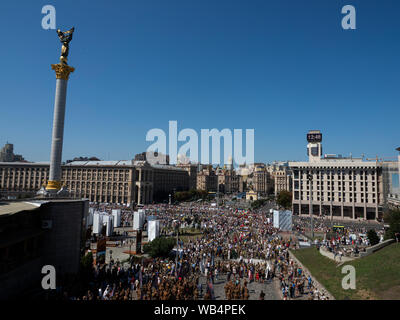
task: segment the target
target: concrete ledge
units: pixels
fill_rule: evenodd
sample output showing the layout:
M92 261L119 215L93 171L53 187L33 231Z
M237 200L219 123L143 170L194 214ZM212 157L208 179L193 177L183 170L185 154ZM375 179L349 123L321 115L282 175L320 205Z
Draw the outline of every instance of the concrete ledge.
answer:
M316 280L316 279L311 273L296 257L289 249L289 254L290 258L294 260L303 270L305 275L310 275L313 281L313 285L321 292L324 291L326 296L329 297L329 300L336 300L334 296L320 283Z
M366 249L366 252L360 252L360 257L364 257L369 255L387 246L396 241L393 239L389 239L382 242L370 247Z
M333 253L327 250L323 247L320 247L320 251L319 249L320 254L330 259L335 261L336 262L346 262L354 260L357 257L352 257L342 256L341 260L337 254L337 259L335 259L335 257Z

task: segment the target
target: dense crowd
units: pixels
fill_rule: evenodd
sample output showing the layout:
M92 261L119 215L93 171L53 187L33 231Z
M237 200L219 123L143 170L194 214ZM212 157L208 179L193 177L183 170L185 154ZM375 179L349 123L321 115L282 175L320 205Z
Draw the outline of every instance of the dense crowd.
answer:
M58 297L87 300L128 300L132 299L145 300L177 300L216 299L214 288L216 282L224 281L225 299L249 299L250 295L248 285L255 281L262 284L274 281L280 286L280 292L283 299L307 298L312 299L327 299L327 294L318 290L310 276L290 258L289 248L295 249L298 245L297 238L283 238L273 226L269 210L263 208L253 211L234 206L218 206L194 202L181 205L158 204L145 206L146 214L157 216L162 225L162 235L174 235L177 222L184 227L198 228L202 231L199 236L193 237L184 242L181 238L175 251L177 256L164 259L158 258L146 258L139 261L133 261L123 266L119 262L95 266L91 279L85 288L74 287L74 281L66 281L67 285L58 287ZM336 246L340 243L349 243L348 235L325 240L324 246ZM296 218L294 222L296 231L303 231L308 227L306 218ZM323 219L315 219L314 230L327 231L328 222ZM125 225L131 223L134 213L127 208L122 212ZM114 206L103 206L101 210L113 210ZM260 289L259 299L264 299L265 293ZM353 233L366 231L364 230L348 229ZM354 239L352 243L359 243L360 239Z

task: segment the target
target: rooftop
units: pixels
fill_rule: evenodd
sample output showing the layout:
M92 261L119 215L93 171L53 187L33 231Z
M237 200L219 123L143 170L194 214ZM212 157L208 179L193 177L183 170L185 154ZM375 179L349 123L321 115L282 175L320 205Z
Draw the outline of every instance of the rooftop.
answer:
M36 202L38 203L32 202L21 202L17 201L11 202L1 201L0 204L0 216L5 215L11 215L21 211L29 210L33 210L41 206L41 202Z

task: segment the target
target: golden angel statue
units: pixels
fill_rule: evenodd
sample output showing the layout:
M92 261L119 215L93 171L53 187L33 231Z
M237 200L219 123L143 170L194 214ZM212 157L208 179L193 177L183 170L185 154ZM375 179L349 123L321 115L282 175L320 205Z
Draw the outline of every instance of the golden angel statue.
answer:
M74 28L73 26L70 30L63 32L59 29L57 29L57 33L61 43L62 43L61 54L60 59L60 63L66 65L67 65L67 59L69 51L69 43L72 39L73 34L74 30Z

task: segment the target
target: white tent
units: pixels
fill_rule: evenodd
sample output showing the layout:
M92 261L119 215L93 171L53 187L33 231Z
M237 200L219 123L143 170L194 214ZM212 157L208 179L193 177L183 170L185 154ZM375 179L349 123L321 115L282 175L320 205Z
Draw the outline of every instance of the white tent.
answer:
M96 234L100 233L103 225L103 216L99 213L97 212L93 214L93 233Z
M113 208L112 213L114 224L114 228L119 227L120 227L121 223L121 209L114 209Z
M106 226L106 236L111 236L113 233L113 216L111 215L105 215L103 220Z
M140 210L136 212L134 212L133 219L133 230L141 230L145 221L145 215L144 210Z
M159 237L160 221L158 220L152 220L148 221L148 241L151 241L158 237Z

